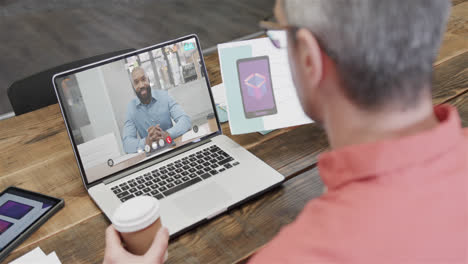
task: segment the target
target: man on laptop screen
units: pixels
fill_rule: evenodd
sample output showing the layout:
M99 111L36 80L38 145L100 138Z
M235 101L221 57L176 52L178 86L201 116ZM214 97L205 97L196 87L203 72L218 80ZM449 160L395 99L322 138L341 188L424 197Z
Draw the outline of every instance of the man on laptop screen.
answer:
M152 90L150 84L149 79L142 67L135 67L131 73L132 82L137 98L131 100L128 106L127 115L123 131L123 144L126 153L134 153L149 147L155 142L161 140L166 140L168 137L173 138L177 138L189 130L191 126L191 121L180 105L169 95L167 91L156 90ZM136 138L138 133L140 139ZM171 121L174 120L175 126Z
M205 78L199 63L200 58L196 48L196 42L192 39L162 48L158 48L64 77L60 82L58 91L65 100L63 106L69 115L70 126L88 181L92 182L191 142L218 130Z

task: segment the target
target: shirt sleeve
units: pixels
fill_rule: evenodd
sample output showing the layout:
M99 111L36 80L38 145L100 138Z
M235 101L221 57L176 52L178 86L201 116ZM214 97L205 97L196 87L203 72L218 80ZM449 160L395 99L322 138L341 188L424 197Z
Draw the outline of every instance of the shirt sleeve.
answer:
M145 146L145 144L146 138L138 139L137 134L137 129L133 119L133 111L131 107L131 105L129 105L127 112L127 118L124 124L123 131L123 143L124 151L127 153L136 153L139 149L143 150Z
M178 137L182 135L186 132L191 128L191 121L190 117L186 114L181 106L168 94L167 93L168 99L168 104L170 112L171 117L175 122L176 123L173 127L169 128L166 132L168 132L173 139Z

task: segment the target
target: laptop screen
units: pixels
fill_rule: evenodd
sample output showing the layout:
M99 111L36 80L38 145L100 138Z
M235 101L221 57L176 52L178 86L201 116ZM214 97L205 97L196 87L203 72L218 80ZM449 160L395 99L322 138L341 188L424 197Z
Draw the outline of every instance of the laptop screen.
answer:
M195 37L190 37L179 41L139 51L131 55L126 55L118 59L61 75L55 79L55 84L74 145L89 184L98 180L168 152L189 143L198 141L203 137L218 131L218 125L214 110L201 54Z

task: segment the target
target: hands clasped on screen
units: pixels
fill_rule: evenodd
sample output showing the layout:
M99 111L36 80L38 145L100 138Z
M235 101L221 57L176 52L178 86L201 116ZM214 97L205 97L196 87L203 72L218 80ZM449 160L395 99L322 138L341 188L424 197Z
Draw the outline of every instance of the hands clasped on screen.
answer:
M149 127L148 130L148 134L146 138L146 144L151 146L152 142L156 142L160 139L166 139L169 135L168 133L159 127L159 123L158 125Z

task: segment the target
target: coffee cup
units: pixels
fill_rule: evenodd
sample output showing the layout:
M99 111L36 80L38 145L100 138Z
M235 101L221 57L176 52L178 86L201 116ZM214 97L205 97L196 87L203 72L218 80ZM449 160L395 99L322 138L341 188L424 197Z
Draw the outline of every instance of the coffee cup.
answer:
M115 212L113 216L113 224L115 229L119 232L127 250L131 253L137 255L144 255L152 244L157 233L162 226L160 216L160 208L159 201L155 198L148 196L138 196L140 197L133 198L121 204L120 206ZM167 251L165 257L167 259Z

